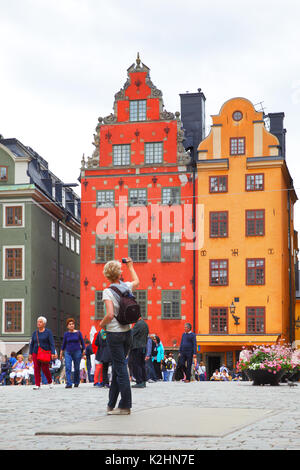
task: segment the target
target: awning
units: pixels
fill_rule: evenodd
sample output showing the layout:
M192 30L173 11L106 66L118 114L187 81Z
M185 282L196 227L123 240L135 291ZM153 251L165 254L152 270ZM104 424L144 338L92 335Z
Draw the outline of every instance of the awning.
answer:
M10 356L11 352L19 352L24 346L29 344L29 342L8 342L0 341L0 354Z
M280 335L276 335L222 335L197 335L196 337L198 345L203 346L233 346L260 345L265 344L276 343Z

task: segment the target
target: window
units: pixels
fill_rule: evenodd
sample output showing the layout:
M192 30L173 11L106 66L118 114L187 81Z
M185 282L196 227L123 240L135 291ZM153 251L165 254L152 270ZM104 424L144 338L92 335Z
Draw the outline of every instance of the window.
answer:
M266 210L263 209L259 210L246 210L246 236L264 236L265 234L265 211Z
M23 279L23 248L4 248L5 252L5 279Z
M129 255L135 263L136 262L147 262L147 240L146 236L141 237L141 236L136 238L136 237L129 236L129 241L128 239L129 247Z
M66 206L66 191L64 187L62 187L62 204L65 209Z
M66 248L68 248L69 250L70 246L70 236L68 232L66 232L65 235L65 240Z
M210 333L213 334L222 334L227 333L228 315L228 311L227 307L211 307L210 310Z
M52 183L52 197L55 201L56 197L56 188L55 183Z
M129 144L126 144L122 145L113 145L113 165L115 166L119 166L130 165L131 148Z
M79 256L80 252L80 240L78 239L76 239L76 254L78 254Z
M251 334L252 333L265 333L265 308L263 307L248 307L247 306L246 311L247 333Z
M167 233L162 235L161 246L161 262L181 262L181 235L177 233Z
M135 101L130 101L130 121L145 121L146 119L146 100L133 100Z
M264 190L264 174L249 174L251 175L246 175L246 191L257 191Z
M62 244L63 244L63 231L62 227L59 227L59 243Z
M263 259L247 259L246 262L246 284L249 285L264 285L265 283L265 260Z
M214 238L223 237L227 237L228 235L228 213L229 212L226 211L222 212L210 212L210 237Z
M113 190L103 190L101 191L97 191L96 196L96 206L99 207L114 207L114 201L115 199Z
M180 195L180 188L176 187L172 187L168 188L162 188L162 204L172 205L176 205L180 204L181 200Z
M105 263L109 261L114 259L114 240L109 238L100 238L100 236L96 235L96 263Z
M74 203L74 214L75 218L78 218L78 202L75 198Z
M145 155L145 163L148 164L162 163L163 161L163 142L155 142L153 143L145 143L144 149Z
M103 295L103 291L95 291L95 320L99 320L104 318L105 314L105 310L104 303L102 299Z
M213 286L224 286L228 285L228 260L210 260L210 285Z
M0 166L0 181L7 181L8 179L8 168L5 166Z
M5 333L22 333L22 309L23 301L4 301L4 327Z
M213 176L209 178L209 191L210 193L214 193L227 192L228 190L228 176Z
M147 317L147 290L135 290L134 293L137 302L140 306L140 310L142 318L146 319Z
M238 121L240 121L243 117L243 115L241 111L236 111L232 114L233 120Z
M181 292L177 290L173 290L165 291L163 289L162 294L162 319L180 319L181 317Z
M245 153L245 139L244 137L240 137L238 138L230 138L230 155L244 155Z
M5 226L8 227L15 227L22 226L23 224L23 206L6 206L5 209Z
M71 251L73 251L74 253L75 249L75 239L73 235L72 234L70 239L71 243Z
M53 221L51 221L51 236L54 240L56 237L56 223Z
M145 189L130 189L129 192L129 206L138 206L147 205L147 190Z

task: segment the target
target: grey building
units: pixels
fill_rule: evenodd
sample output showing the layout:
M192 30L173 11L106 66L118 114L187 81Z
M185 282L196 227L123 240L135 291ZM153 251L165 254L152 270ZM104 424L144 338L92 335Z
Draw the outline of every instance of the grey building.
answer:
M80 309L80 199L72 189L72 184L65 184L50 171L47 162L33 150L15 139L5 139L0 136L0 313L0 353L9 355L13 351L27 353L31 336L36 327L36 321L39 316L44 316L48 319L47 326L53 332L57 349L59 349L65 328L66 317L74 317L79 327Z

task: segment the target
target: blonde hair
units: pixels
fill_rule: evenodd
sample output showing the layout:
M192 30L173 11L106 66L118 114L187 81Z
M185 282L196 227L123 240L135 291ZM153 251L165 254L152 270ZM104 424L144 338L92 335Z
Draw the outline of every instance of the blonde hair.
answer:
M105 264L103 271L104 276L111 282L117 281L120 277L122 270L121 271L122 266L120 262L115 260L111 260Z
M17 359L22 358L23 361L24 358L22 354L18 354L17 357Z

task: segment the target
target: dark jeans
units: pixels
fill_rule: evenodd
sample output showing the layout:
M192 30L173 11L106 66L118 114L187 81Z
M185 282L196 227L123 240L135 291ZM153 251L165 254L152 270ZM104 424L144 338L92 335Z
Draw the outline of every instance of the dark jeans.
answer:
M112 363L112 380L109 392L109 398L108 407L115 408L120 393L121 396L120 400L117 408L130 409L132 405L132 401L131 390L126 360L129 351L132 343L132 332L130 330L126 332L107 332L107 344L111 353Z
M153 362L153 363L156 376L156 380L162 380L162 374L161 367L161 363L156 361L155 359Z
M151 357L147 360L146 361L146 376L147 380L151 379L152 380L157 381L156 373L155 372L153 363Z
M136 379L136 383L139 384L146 382L146 376L145 359L145 355L146 351L145 348L135 348L137 349L132 349L130 352L130 358L132 359L133 375Z
M74 384L78 385L80 382L80 365L82 354L82 350L78 350L71 353L67 351L65 351L65 365L66 375L67 385L72 385L72 378L71 374L72 368L72 362L74 362Z
M186 376L186 380L190 380L191 378L191 369L193 358L193 352L182 352L181 354L180 352L179 364L182 368Z
M105 385L109 385L108 373L109 363L110 362L105 362L107 363L102 363L102 380L102 384Z

